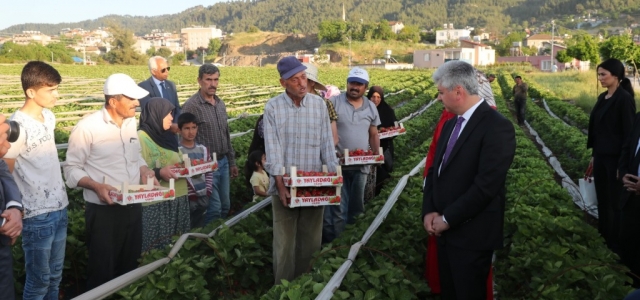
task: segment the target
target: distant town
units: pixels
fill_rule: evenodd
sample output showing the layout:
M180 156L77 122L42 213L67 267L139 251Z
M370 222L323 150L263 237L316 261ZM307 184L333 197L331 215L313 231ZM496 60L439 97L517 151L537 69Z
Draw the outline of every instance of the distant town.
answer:
M420 30L420 42L427 46L413 52L413 62L407 61L401 64L393 59L390 52L385 54L385 59L370 60L370 64L388 64L387 68L436 68L450 60L464 60L476 66L487 66L502 63L527 63L542 71L589 70L591 66L589 61L584 61L573 57L558 62L557 55L562 51L567 51L565 40L571 39L570 34L559 34L552 25L524 29L523 40L506 40L504 36L497 36L484 30L466 26L457 29L453 23L447 23L438 28L428 30L424 29ZM146 34L133 36L135 43L132 48L141 54L146 54L163 48L169 57L180 53L184 55L185 63L210 47L212 39L224 40L227 34L214 25L181 28L179 32L168 32L157 28ZM74 57L74 63L95 64L91 57L103 56L112 49L113 37L108 28L100 28L93 30L85 30L81 28L65 28L56 36L50 36L37 31L27 31L7 37L0 37L0 48L4 42L12 42L18 45L61 43L81 54L84 57ZM626 28L609 28L605 35L630 35L636 44L640 44L640 35L632 33L640 24L634 23ZM598 19L586 14L577 23L577 27L593 27L610 21L607 19ZM296 53L301 60L313 62L318 48ZM405 26L401 21L389 21L389 26L394 35L401 35ZM505 41L510 44L508 52L496 53L496 48ZM591 33L592 38L598 43L604 40L602 33ZM277 53L264 53L269 56ZM424 36L431 36L426 41Z

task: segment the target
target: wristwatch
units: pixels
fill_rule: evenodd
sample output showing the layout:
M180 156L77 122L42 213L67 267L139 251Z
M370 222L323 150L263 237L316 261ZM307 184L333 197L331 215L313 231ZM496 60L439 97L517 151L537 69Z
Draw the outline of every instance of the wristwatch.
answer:
M21 218L24 219L24 208L21 206L13 205L15 206L11 206L7 208L7 210L10 209L15 209L19 210L21 214Z

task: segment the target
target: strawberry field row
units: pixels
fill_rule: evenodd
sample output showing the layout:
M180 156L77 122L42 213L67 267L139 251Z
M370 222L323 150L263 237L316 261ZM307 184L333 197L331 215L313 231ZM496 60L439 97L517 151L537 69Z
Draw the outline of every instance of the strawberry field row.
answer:
M526 109L526 119L530 124L539 134L560 162L565 171L575 182L583 176L591 157L591 151L586 148L587 137L577 128L572 126L567 126L560 120L553 118L543 109L532 102L528 102ZM511 97L511 88L515 83L510 76L501 76L499 80L503 93Z
M529 88L528 91L530 97L536 99L540 100L544 99L548 105L552 112L569 124L583 130L588 130L589 119L589 115L585 113L582 109L559 98L552 92L543 88L537 83L532 81L531 78L524 78L525 82L527 83Z
M597 230L583 221L584 213L575 207L570 196L555 180L554 174L535 145L516 124L516 154L507 178L507 202L505 218L505 248L497 253L497 261L495 265L495 273L498 295L502 299L621 299L630 289L625 286L626 278L623 267L616 263L617 257L605 245ZM504 100L511 96L512 78L501 73L498 80L500 86L494 82L494 92L499 111L513 120ZM542 134L546 129L537 131Z

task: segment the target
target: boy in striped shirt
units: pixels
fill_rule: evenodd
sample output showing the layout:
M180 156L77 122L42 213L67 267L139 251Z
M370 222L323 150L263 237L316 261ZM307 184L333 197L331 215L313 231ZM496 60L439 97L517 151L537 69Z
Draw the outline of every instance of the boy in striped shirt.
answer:
M209 198L212 192L213 180L213 172L206 173L187 178L188 186L188 193L190 206L191 228L200 227L204 227L204 216L208 207L209 202ZM181 113L178 118L178 126L181 136L179 150L181 154L187 154L190 159L203 159L208 162L211 159L211 155L205 146L195 142L198 129L198 123L195 115L188 113Z

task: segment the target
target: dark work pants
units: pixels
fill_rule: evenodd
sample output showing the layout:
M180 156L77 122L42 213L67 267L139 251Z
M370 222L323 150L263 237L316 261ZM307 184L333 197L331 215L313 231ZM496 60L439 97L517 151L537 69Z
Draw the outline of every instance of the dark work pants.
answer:
M620 210L618 207L618 202L620 197L620 193L623 187L621 181L616 178L617 174L617 167L619 156L609 155L594 154L593 171L594 181L598 205L598 229L600 233L604 238L608 247L616 252L618 251L618 239L620 232Z
M15 299L14 279L13 274L13 269L12 265L13 261L11 247L7 245L3 244L3 242L9 242L9 239L3 236L0 240L0 299Z
M519 99L517 98L514 100L516 113L517 120L519 125L523 125L525 120L526 106L526 98L524 99Z
M620 254L622 261L631 271L633 280L633 286L636 288L640 288L640 265L640 196L633 195L629 199L622 210L621 227L621 233L619 241L620 245Z
M85 215L86 225L86 239L89 252L87 270L87 289L89 290L130 271L138 267L138 261L140 257L142 244L142 206L138 204L122 206L117 204L113 205L101 205L86 203Z
M437 248L438 252L438 263L442 300L486 300L487 294L487 278L490 270L493 251L489 250L471 250L459 248L446 243L446 237L442 236L438 240Z

